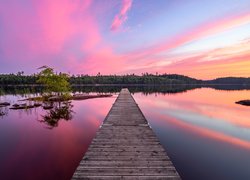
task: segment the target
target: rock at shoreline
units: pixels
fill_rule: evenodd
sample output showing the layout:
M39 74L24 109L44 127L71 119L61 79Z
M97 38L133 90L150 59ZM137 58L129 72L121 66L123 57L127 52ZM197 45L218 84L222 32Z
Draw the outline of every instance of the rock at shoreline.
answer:
M72 100L81 100L95 98L112 97L112 95L111 94L99 95L92 95L80 94L76 94L78 95L73 95Z
M70 96L66 99L62 96L54 96L50 97L46 100L41 100L44 98L40 97L35 97L19 100L18 101L40 101L47 102L45 101L56 102L60 102L65 101L63 102L70 100L82 100L94 98L101 98L108 97L112 97L112 95L110 94L99 94L95 95L83 94L76 94L72 96Z
M74 100L82 100L94 98L101 98L106 97L110 97L113 95L107 94L109 95L105 94L106 95L100 94L95 95L81 94L77 94L75 95L74 95L70 97L69 98L69 99ZM54 101L65 101L65 99L61 96L55 96L48 98L48 100L53 102Z
M250 106L250 100L240 100L242 101L237 101L236 104L238 104L246 106Z
M0 107L9 106L10 106L10 103L6 102L0 102Z
M48 105L42 107L44 108L42 109L46 110L53 109L53 106L46 106Z
M17 107L12 106L10 109L16 110L19 109L28 109L36 107L33 105L25 105L23 106L15 106Z
M64 101L64 98L61 96L53 96L49 98L48 97L48 101Z
M21 104L13 104L12 107L8 108L11 109L15 110L22 109L29 109L41 106L43 104L37 103L32 104L34 105L28 105L25 103Z
M39 107L43 105L40 103L34 103L34 107Z

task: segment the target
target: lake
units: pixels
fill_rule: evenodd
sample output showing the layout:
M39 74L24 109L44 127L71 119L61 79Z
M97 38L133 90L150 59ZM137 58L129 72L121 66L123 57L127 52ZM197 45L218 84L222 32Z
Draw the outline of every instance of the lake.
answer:
M215 88L205 87L176 86L172 87L129 87L136 101L149 122L150 125L164 147L179 173L183 179L250 179L250 107L234 104L237 100L250 99L250 90L244 88L220 87ZM73 101L70 106L63 104L64 110L59 112L65 114L56 121L49 120L54 115L56 110L45 110L41 107L24 110L12 110L7 107L2 107L0 111L4 113L0 118L0 179L70 179L109 110L117 97L120 87L82 87L73 89L77 92L98 93L112 93L113 97ZM0 102L9 102L13 104L19 100L29 96L39 95L40 91L36 89L19 89L3 88Z

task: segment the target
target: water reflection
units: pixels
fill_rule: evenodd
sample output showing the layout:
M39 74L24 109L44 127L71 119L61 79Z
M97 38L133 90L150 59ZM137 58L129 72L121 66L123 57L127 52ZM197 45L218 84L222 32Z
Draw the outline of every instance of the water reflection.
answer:
M8 107L0 107L0 118L4 116L7 116L8 114Z
M8 180L17 179L32 179L41 180L45 179L50 180L58 179L62 180L66 180L70 179L84 154L109 110L115 98L101 98L99 99L90 99L82 101L73 101L69 104L61 104L54 105L53 109L49 110L44 110L43 107L38 107L29 109L13 110L9 109L7 115L0 117L0 179ZM7 101L13 104L24 97L17 95L18 96L7 95L1 97L1 101ZM38 122L42 120L42 123Z
M29 87L29 85L25 86L16 86L12 85L14 86L1 86L0 89L0 95L18 95L23 96L29 94L34 94L38 95L43 92L43 87L39 86L30 85Z
M189 91L186 93L180 93L173 95L168 95L158 94L157 97L153 96L146 96L143 94L135 94L135 98L140 107L149 121L155 132L166 149L169 155L183 179L250 179L250 174L249 170L250 164L250 123L249 119L250 115L249 107L240 106L234 103L238 99L245 99L250 97L250 90L219 91L209 88L202 88ZM234 168L234 172L229 170Z
M250 90L250 85L244 84L240 85L240 84L227 85L215 84L202 84L198 85L192 84L184 84L176 85L172 84L174 85L112 85L100 86L86 85L80 86L74 85L72 88L73 93L79 92L88 93L119 93L121 88L129 88L130 92L133 93L142 93L146 95L155 94L166 94L179 93L183 92L184 93L190 90L198 89L203 88L210 88L218 90L236 91L239 90ZM32 94L38 96L44 91L43 87L39 86L1 86L0 89L0 96L7 95L20 95L24 97L26 96L24 95Z
M49 129L53 129L53 128L58 126L60 120L64 120L68 121L72 119L74 111L72 110L73 106L71 103L72 102L58 102L53 104L53 109L49 110L46 114L41 117L44 119L39 122L45 122L43 123L47 124Z
M240 87L222 86L212 88L208 87L180 86L145 86L141 87L129 86L130 91L134 93L134 97L154 130L183 179L250 179L250 119L250 108L235 104L235 101L250 98L250 91L244 86ZM10 110L6 107L0 109L6 115L0 116L0 179L45 179L70 179L75 169L88 147L96 132L107 114L121 87L119 86L114 87L108 86L104 87L75 87L73 92L98 93L102 93L113 92L114 96L109 98L91 99L63 104L46 104L53 108L46 110L41 107L19 110ZM9 95L1 96L1 101L7 101L13 104L26 95ZM28 96L33 96L36 94L28 94Z

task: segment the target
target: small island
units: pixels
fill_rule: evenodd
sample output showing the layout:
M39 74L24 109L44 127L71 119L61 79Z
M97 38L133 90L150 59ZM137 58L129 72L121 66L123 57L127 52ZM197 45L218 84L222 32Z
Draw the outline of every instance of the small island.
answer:
M237 101L236 104L238 104L246 106L250 106L250 100L240 100L242 101Z
M9 109L15 110L24 109L29 109L38 107L42 106L44 110L48 110L54 108L54 103L58 102L62 102L66 103L71 101L69 100L84 100L88 99L97 98L111 97L113 95L111 94L100 94L72 93L71 90L69 79L70 79L69 75L65 73L58 73L60 74L55 73L53 68L47 66L43 66L37 69L42 70L37 74L36 75L36 83L42 86L43 87L43 91L40 95L33 97L29 97L25 99L17 100L20 102L20 101L25 103L19 103L12 104L12 105ZM11 104L8 102L1 102L0 107L10 106ZM0 115L4 115L2 112Z

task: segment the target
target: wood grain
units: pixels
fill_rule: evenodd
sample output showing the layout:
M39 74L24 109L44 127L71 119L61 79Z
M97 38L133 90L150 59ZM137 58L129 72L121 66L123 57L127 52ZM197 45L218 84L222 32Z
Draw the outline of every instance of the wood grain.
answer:
M152 179L181 179L169 157L152 130L143 114L128 90L129 89L122 89L111 109L104 121L103 125L100 128L76 170L72 178L73 179Z

